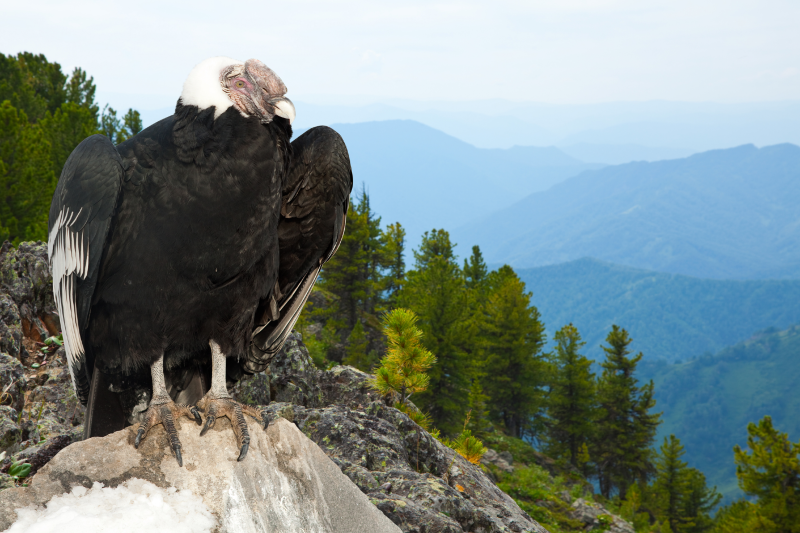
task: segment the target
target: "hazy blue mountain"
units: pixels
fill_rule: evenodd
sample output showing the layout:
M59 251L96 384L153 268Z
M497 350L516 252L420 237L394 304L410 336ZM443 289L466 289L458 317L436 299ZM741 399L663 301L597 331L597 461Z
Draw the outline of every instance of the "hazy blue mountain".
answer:
M784 144L759 149L752 145L706 152L683 159L654 162L636 162L586 172L556 184L546 191L532 194L510 207L464 225L453 232L456 242L481 245L488 262L504 262L518 268L556 264L587 256L634 267L706 278L729 279L762 279L768 277L794 277L800 270L800 146Z
M774 326L783 328L800 322L800 280L735 281L702 279L635 269L586 258L562 264L516 271L533 294L533 303L541 313L549 338L564 325L571 322L576 326L587 343L586 354L596 360L604 357L600 346L614 323L626 328L634 340L633 349L644 353L646 359L682 360L705 353L712 353L746 339L755 331Z
M639 370L640 379L647 380L653 377L655 384L656 409L663 412L663 423L659 429L659 441L673 432L686 447L685 460L705 473L711 485L716 485L729 500L741 495L737 485L732 449L735 444L746 446L747 423L758 422L764 415L770 415L776 428L788 434L793 442L800 440L800 397L797 393L797 385L800 380L800 326L795 326L783 331L765 331L740 344L723 350L712 356L708 355L679 365L643 361Z
M399 221L406 227L409 244L415 246L423 232L435 228L453 228L512 204L532 191L543 190L564 179L600 165L583 163L553 148L516 147L509 149L480 149L425 125L411 121L385 121L378 122L332 125L346 141L352 164L356 189L364 183L370 194L373 209L382 217L384 223Z
M572 145L558 147L561 151L582 161L602 163L609 165L618 165L633 161L654 161L683 158L691 155L697 151L685 148L671 148L644 146L639 144L601 144L579 143Z
M800 144L800 101L730 104L657 101L645 102L616 102L593 104L547 104L531 102L513 102L496 99L479 101L451 102L367 99L317 98L317 103L308 103L302 98L295 102L298 110L297 126L303 128L319 124L348 123L397 119L412 119L438 129L478 147L493 148L507 148L515 145L566 146L581 143L608 145L634 144L652 147L689 149L696 152L745 144L768 145L789 142ZM637 156L624 162L641 159L653 160Z

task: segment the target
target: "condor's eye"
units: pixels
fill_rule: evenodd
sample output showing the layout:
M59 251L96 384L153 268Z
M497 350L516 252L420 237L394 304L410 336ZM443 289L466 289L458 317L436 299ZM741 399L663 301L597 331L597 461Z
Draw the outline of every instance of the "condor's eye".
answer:
M243 80L237 80L234 82L234 86L238 88L244 88L246 84L245 83Z

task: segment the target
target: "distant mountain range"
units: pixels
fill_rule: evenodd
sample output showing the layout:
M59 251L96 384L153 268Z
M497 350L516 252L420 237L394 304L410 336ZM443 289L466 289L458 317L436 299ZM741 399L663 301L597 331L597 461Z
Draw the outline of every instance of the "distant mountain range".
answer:
M418 121L478 147L491 148L507 148L517 145L568 147L580 143L596 145L636 145L657 150L668 148L697 152L751 143L761 146L787 142L800 144L800 101L725 104L659 101L641 102L616 102L592 104L547 104L531 102L513 102L496 99L479 101L445 102L329 98L327 103L309 103L301 98L297 102L297 128L306 128L319 124L349 123L406 119ZM636 157L619 163L650 158Z
M583 173L558 183L546 191L532 194L512 206L470 222L452 232L456 243L480 245L488 262L505 263L521 268L561 263L587 256L635 267L704 278L740 279L792 278L800 276L800 147L788 143L759 149L752 145L706 152L677 160L630 163Z
M601 168L600 164L587 164L565 154L556 148L515 147L510 149L480 149L425 125L412 121L386 121L352 124L334 124L333 128L342 135L347 145L353 167L355 188L359 189L363 182L369 193L372 207L385 223L400 221L407 230L409 250L418 243L422 232L436 228L453 228L512 204L532 192L544 190L558 182L587 170Z
M594 144L582 142L577 144L565 146L559 146L560 150L566 154L583 161L613 165L617 165L635 161L654 161L683 158L692 155L696 150L681 148L664 148L650 147L632 143L626 144Z
M592 259L582 259L567 263L531 269L517 269L519 275L533 295L532 301L541 314L549 340L564 324L573 323L587 342L584 353L592 359L601 360L604 352L599 348L614 323L627 329L633 339L632 350L643 352L646 360L663 359L672 362L715 352L748 338L756 331L771 327L783 328L800 322L800 280L737 281L701 279L642 270L607 263Z
M683 459L706 474L710 485L716 485L729 501L742 495L737 485L732 449L735 444L746 446L748 422L758 422L764 415L771 415L775 428L787 434L792 442L800 441L800 397L797 393L797 385L800 380L800 325L781 331L771 330L755 335L750 339L711 356L702 357L676 366L654 361L642 361L639 370L639 381L654 379L655 385L656 411L663 411L663 423L659 429L659 443L671 433L679 437L687 450Z

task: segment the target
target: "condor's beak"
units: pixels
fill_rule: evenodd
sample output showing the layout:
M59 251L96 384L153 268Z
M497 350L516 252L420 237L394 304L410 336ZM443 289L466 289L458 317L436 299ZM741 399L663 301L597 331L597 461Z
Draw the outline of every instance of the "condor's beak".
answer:
M275 114L288 120L291 125L296 115L295 107L292 102L287 97L278 97L269 100L268 102L275 108Z

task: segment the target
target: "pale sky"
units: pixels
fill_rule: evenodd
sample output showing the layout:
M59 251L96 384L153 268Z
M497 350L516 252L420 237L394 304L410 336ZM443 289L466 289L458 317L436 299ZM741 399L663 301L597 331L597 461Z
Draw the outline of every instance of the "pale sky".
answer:
M281 76L294 99L333 102L339 97L363 96L365 102L391 98L464 101L492 98L553 103L583 103L655 100L733 102L796 100L800 97L800 0L585 0L454 2L405 0L401 2L367 0L256 2L178 2L141 0L132 2L81 0L36 1L0 0L4 23L0 38L0 52L14 54L22 50L43 53L66 69L79 65L95 77L101 101L103 95L136 95L132 106L144 109L174 105L184 79L194 64L213 55L261 59Z

